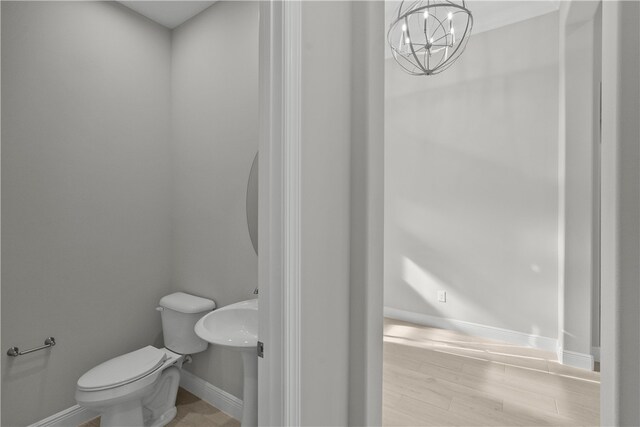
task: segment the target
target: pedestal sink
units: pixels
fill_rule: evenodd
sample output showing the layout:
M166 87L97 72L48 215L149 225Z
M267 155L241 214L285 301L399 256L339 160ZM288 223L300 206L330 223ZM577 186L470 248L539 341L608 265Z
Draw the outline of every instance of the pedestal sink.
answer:
M242 427L250 427L257 426L257 347L258 325L258 299L253 299L225 306L206 315L198 321L195 327L195 332L199 337L212 344L224 346L240 352L243 362L244 373L243 410L241 423Z

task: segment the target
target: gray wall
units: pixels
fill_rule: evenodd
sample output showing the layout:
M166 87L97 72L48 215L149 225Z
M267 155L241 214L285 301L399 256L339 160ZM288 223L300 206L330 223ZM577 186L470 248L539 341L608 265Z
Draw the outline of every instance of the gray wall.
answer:
M258 145L258 2L219 2L173 31L172 84L172 148L171 157L173 176L172 214L173 288L213 299L221 306L253 297L252 293L257 284L257 258L250 241L246 220L245 199L248 176ZM237 396L242 397L242 365L237 353L211 346L207 352L195 355L193 365L186 367L200 377Z
M162 327L154 305L170 288L169 216L170 32L113 3L91 2L2 2L2 426L26 425L75 404L74 393L76 381L86 370L107 359L158 341ZM13 344L25 348L38 345L51 334L59 341L54 349L10 360L4 353Z
M444 73L433 77L419 78L405 75L390 58L386 64L385 146L385 306L446 318L451 318L553 338L557 337L558 297L558 13L553 13L473 36L456 64ZM447 290L447 303L437 303L437 292Z
M352 63L360 65L351 69L351 171L350 206L351 226L350 268L349 391L349 411L348 426L381 426L382 417L383 275L384 253L384 62L385 37L379 28L384 28L384 2L374 1L352 2L352 47Z
M603 67L602 168L602 285L601 424L617 426L640 426L640 328L640 223L640 3L631 1L603 2L602 11L603 34L602 43Z
M148 344L162 345L159 317L153 309L161 296L177 289L214 299L219 306L250 298L257 283L257 259L247 233L245 205L247 178L257 148L258 70L258 3L220 2L172 32L116 4L97 2L52 3L2 2L3 115L2 212L3 297L2 304L2 347L38 345L48 334L57 337L59 344L54 350L12 360L3 355L3 425L25 425L75 404L73 394L77 377L100 362ZM242 396L242 367L238 354L211 347L188 367L193 373L237 396Z
M301 321L303 330L301 352L301 425L341 426L347 424L348 414L349 342L348 338L350 266L350 204L351 80L350 67L328 64L349 64L351 56L350 48L352 10L349 2L331 2L311 1L302 3L301 135L302 145L301 155L302 187L301 220Z

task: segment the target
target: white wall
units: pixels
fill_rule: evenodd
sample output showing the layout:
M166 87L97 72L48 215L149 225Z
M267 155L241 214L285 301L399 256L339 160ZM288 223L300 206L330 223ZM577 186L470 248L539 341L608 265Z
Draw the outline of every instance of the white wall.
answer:
M219 2L174 30L172 44L172 146L171 157L173 177L172 214L173 288L213 299L220 306L251 298L257 283L257 259L248 234L245 205L246 189L251 165L258 147L258 2ZM206 352L194 356L194 364L186 367L200 377L238 397L242 398L242 364L237 352L211 346Z
M75 404L74 395L76 380L88 369L109 358L160 341L161 327L155 304L170 288L169 216L170 32L111 2L2 2L2 398L2 425L15 426L29 424ZM16 345L24 349L40 345L49 334L58 339L55 348L14 359L6 357L6 348Z
M385 146L385 306L428 315L477 323L552 338L557 338L558 239L558 13L553 13L473 36L459 61L444 73L433 77L419 78L405 75L390 58L386 63ZM447 290L447 303L437 303L437 292Z

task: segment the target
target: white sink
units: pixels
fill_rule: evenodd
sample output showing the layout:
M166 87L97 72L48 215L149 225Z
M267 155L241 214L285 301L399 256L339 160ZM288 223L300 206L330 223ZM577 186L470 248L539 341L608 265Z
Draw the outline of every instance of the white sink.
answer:
M204 340L212 344L223 346L240 352L243 360L244 376L242 427L248 427L257 426L257 351L258 329L258 299L252 299L225 306L209 313L200 319L195 326L195 333Z
M252 299L225 306L217 310L210 312L198 321L195 327L196 334L201 338L210 343L234 348L240 350L248 348L256 349L258 332L258 299Z

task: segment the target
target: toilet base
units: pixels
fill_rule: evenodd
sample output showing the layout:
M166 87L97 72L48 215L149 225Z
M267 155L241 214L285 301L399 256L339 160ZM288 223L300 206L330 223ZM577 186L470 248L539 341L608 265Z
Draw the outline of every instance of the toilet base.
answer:
M119 405L103 412L100 417L100 427L107 426L138 427L142 426L147 427L163 427L171 422L177 416L177 409L175 406L169 409L155 419L144 421L142 415L144 411L139 402L131 402L127 404L128 408L123 405Z
M180 379L180 370L174 366L165 369L155 386L152 394L143 399L142 404L145 416L144 423L144 427L162 427L171 421L175 416L177 412L175 405Z
M174 365L164 369L157 380L151 385L139 390L128 398L124 396L120 398L111 400L111 404L101 405L99 401L95 401L90 404L86 402L82 406L86 406L100 413L100 418L101 427L163 427L176 417L177 411L175 404L180 380L180 369Z
M177 414L177 409L174 405L174 407L169 409L163 414L149 424L148 427L162 427L166 425L174 419ZM147 426L147 424L144 425Z
M101 412L100 423L101 427L119 426L124 427L136 427L144 425L143 418L143 412L140 400L132 400L105 408Z

